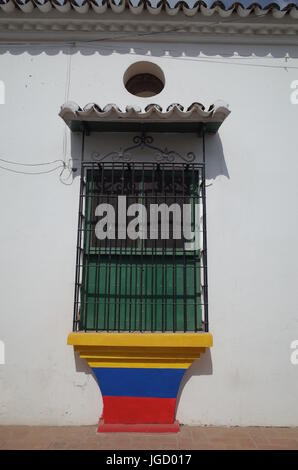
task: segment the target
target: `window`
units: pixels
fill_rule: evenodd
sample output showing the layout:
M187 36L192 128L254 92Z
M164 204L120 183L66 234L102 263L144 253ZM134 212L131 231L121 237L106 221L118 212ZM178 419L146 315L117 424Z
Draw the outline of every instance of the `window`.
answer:
M160 79L153 75L148 73L141 73L134 76L127 81L126 85L126 89L132 94L139 97L149 97L154 96L160 93L164 87L164 86Z
M190 224L193 231L196 224L194 206L202 207L203 197L202 187L203 175L203 166L198 164L118 163L83 163L82 173L78 243L78 257L76 279L75 310L75 330L118 331L199 331L204 329L203 315L204 307L204 267L202 249L186 250L187 239L183 235L182 219L175 219L173 213L169 212L169 236L166 240L161 237L162 217L158 214L158 229L154 239L150 238L151 204L165 204L169 207L174 204L183 211L185 203L190 209ZM135 204L141 204L145 209L147 218L143 221L147 237L134 239L117 237L119 230L125 230L134 216L122 214L122 227L118 224L119 196L125 196L125 207ZM115 214L115 224L116 238L99 239L96 235L96 227L99 220L96 209L102 204L110 204ZM182 238L175 238L174 225L181 224Z
M153 63L149 62L142 61L131 65L127 70L124 75L124 84L126 89L132 94L136 96L145 98L154 96L158 94L163 90L165 83L165 78L163 72L160 67Z

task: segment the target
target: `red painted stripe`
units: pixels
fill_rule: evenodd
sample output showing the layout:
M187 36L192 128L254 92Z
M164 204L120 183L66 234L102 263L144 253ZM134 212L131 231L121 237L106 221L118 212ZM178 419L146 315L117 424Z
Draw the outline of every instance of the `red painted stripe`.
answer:
M175 410L176 398L170 398L132 397L122 397L103 396L104 410L104 420L105 424L173 424L175 417Z
M98 430L99 433L119 432L123 432L128 433L126 432L141 433L175 433L179 432L179 424L177 420L172 424L106 424L102 422L99 423Z

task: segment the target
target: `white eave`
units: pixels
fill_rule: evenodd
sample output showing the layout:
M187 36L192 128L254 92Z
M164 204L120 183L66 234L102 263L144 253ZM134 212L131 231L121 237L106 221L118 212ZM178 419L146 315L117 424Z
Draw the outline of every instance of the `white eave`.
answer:
M183 1L179 1L171 8L166 0L133 0L57 0L0 0L0 42L69 41L78 43L81 41L124 40L180 42L212 41L239 42L244 41L283 44L298 44L298 0L287 2L280 0L263 2L263 6L256 1L246 0L242 3L225 0L226 8L223 2L210 0L195 2L192 8Z
M201 103L192 103L187 109L177 103L173 103L165 109L158 105L154 104L149 104L142 112L141 108L127 106L123 111L116 104L109 104L102 108L98 105L94 103L90 103L82 108L74 102L69 102L62 105L59 115L65 122L72 131L81 131L85 129L89 131L106 131L115 132L145 131L150 130L154 132L200 132L204 124L205 132L215 133L226 118L230 113L227 104L221 101L217 101L207 109Z

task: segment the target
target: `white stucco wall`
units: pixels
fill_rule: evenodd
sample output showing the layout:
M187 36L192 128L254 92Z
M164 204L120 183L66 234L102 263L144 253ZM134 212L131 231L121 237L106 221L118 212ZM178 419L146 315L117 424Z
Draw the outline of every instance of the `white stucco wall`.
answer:
M152 101L166 107L175 101L187 106L196 101L209 105L219 98L228 101L232 112L219 131L219 136L207 139L207 193L210 329L214 336L214 348L187 372L180 395L177 414L179 422L191 424L238 425L298 425L298 367L290 363L290 342L298 338L297 294L298 272L297 232L298 228L298 173L297 140L298 106L290 103L290 83L298 77L297 47L169 44L119 44L105 43L76 49L65 46L0 46L0 79L6 84L6 103L0 106L0 159L25 162L47 162L71 157L70 136L58 114L61 104L70 99L82 105L94 101L102 106L112 102L124 107L128 104L144 106ZM36 176L11 173L0 168L1 220L0 243L0 338L5 344L6 364L0 366L0 424L96 424L101 411L99 388L82 360L75 362L73 350L65 344L72 327L73 300L79 180L76 176L72 185L66 186L59 181L59 172ZM161 65L166 77L166 85L161 94L153 98L140 99L129 94L123 86L122 75L131 63L146 59ZM291 58L286 61L284 57L287 52Z

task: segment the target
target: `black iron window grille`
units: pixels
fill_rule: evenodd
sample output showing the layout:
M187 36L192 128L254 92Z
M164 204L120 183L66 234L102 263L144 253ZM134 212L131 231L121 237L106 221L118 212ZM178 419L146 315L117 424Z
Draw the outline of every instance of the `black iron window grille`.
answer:
M205 187L205 168L203 163L192 163L82 162L80 194L75 287L74 318L74 331L138 331L145 332L208 331L208 308ZM182 214L186 204L190 215L189 224L192 231L198 230L199 244L193 249L187 249L188 240L183 232L183 216L178 222L170 211L169 215L169 230L167 239L162 239L161 232L163 221L159 214L154 239L150 235L150 216L144 223L146 235L142 238L131 239L126 235L127 227L134 217L122 213L119 225L119 209L123 210L123 206L119 207L119 196L125 196L125 207L135 204L142 204L148 216L152 204L159 206L164 203L169 207L173 204L181 208ZM115 226L106 230L115 230L115 238L99 239L96 234L96 227L100 218L96 215L98 205L110 204L115 214ZM181 238L174 237L174 227L181 223Z

